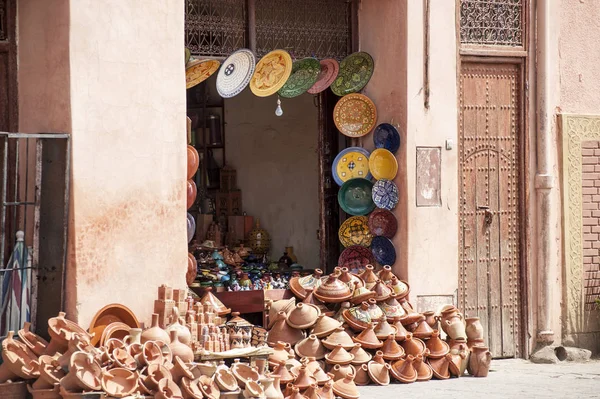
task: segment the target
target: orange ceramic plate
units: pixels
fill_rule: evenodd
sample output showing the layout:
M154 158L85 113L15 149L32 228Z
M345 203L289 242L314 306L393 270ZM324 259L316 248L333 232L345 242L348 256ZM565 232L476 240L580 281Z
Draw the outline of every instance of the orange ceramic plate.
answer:
M220 62L216 60L193 60L187 65L186 72L186 90L193 87L207 79L214 73L219 69Z
M257 64L253 75L250 82L250 89L256 96L265 97L272 95L281 89L291 75L292 67L293 63L291 57L287 51L283 50L273 50L262 58Z
M139 328L140 324L135 315L130 309L123 305L119 304L110 304L99 310L91 321L88 331L91 333L95 333L91 340L92 345L96 345L100 342L104 329L110 324L116 322L121 322L126 324L131 328Z
M339 131L343 134L349 137L361 137L369 133L375 126L377 119L377 112L374 104L367 96L360 94L354 93L344 96L339 100L334 109L334 122Z
M192 178L198 169L199 165L199 155L197 151L193 146L189 145L187 147L187 177L188 179L192 179Z

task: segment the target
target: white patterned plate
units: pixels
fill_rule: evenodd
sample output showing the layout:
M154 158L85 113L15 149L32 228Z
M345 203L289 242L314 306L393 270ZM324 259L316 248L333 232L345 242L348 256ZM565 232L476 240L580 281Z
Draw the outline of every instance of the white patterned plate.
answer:
M240 49L229 56L222 64L217 76L216 86L219 94L224 98L230 98L235 96L242 92L251 80L255 69L255 57L251 50L245 49Z

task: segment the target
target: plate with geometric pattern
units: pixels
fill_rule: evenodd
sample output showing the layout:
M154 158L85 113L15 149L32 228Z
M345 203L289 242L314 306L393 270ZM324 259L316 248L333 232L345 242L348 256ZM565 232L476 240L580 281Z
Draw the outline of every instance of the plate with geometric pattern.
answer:
M255 68L255 57L252 51L247 49L240 49L229 56L224 62L217 76L216 87L220 96L224 98L231 98L242 92L245 89L253 75Z
M361 147L348 147L340 152L336 157L332 165L332 174L335 182L341 186L346 181L355 177L370 179L371 175L369 171L369 151Z
M338 233L339 240L345 248L352 245L359 245L367 247L370 246L373 237L369 229L368 222L368 218L365 216L353 216L344 221L340 227Z
M355 138L364 136L370 132L375 126L377 119L377 111L375 105L371 99L364 95L354 93L342 97L337 103L334 108L334 124L341 133L349 137Z

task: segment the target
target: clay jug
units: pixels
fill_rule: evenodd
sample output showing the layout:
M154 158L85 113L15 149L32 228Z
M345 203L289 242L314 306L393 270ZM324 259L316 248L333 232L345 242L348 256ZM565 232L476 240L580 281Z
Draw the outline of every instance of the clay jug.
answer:
M362 364L361 366L356 368L356 375L354 380L355 384L361 386L368 385L371 381L368 372L368 368L367 364Z
M479 340L483 339L483 333L484 335L483 327L480 321L479 317L470 317L465 319L466 325L466 332L468 340Z
M182 317L178 317L179 312L175 306L173 309L173 317L177 318L175 323L172 324L166 329L169 334L171 334L171 331L176 331L179 341L185 345L189 345L191 341L191 335L190 330L186 327L185 322ZM172 335L170 335L170 336L172 340Z
M477 377L486 377L488 374L492 358L491 352L489 351L487 347L481 346L473 346L468 366L468 371L472 376Z
M444 330L446 333L445 327L449 325L454 321L460 321L464 324L464 319L463 315L459 312L457 308L452 305L449 305L441 310L441 323Z
M260 380L261 385L263 386L264 392L266 399L283 399L284 397L282 391L281 393L279 378L277 375L272 378L264 378Z
M170 343L170 337L168 333L159 326L159 314L155 313L152 316L152 322L151 327L146 330L142 332L140 341L142 344L148 341L161 341L165 343Z
M294 345L299 341L304 338L304 334L302 330L298 330L288 325L286 315L284 312L280 311L277 315L277 320L267 334L267 342L271 345L273 345L280 341Z
M435 315L435 311L427 311L422 313L424 317L425 316L427 324L434 330L439 329L438 324L439 317Z
M178 357L185 363L189 363L193 362L194 358L194 354L191 348L187 345L180 342L178 332L175 330L170 330L170 338L171 342L169 346L173 356L173 358Z
M445 326L444 330L449 337L454 340L459 339L467 339L467 337L465 329L465 325L462 320L454 318L450 320L446 320L442 321L442 325Z

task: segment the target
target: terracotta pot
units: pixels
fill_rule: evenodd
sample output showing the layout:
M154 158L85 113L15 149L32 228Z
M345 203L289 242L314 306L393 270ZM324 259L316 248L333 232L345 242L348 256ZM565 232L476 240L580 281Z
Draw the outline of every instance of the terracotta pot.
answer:
M351 290L355 290L355 287L361 288L364 287L364 282L361 278L354 274L350 272L347 267L341 267L338 279L348 285Z
M152 341L148 341L141 345L142 349L140 356L136 356L136 360L140 366L145 366L155 364L163 364L164 360L161 348L156 342Z
M184 399L203 399L204 397L202 390L200 389L200 385L198 380L190 380L184 377L179 385Z
M375 273L374 271L374 267L371 265L365 265L365 270L361 273L358 274L358 276L364 283L366 288L370 290L376 283L378 279L378 277Z
M321 311L327 311L327 308L325 304L314 296L313 291L315 290L312 288L307 288L305 289L306 293L306 297L302 300L302 303L315 306L316 307Z
M381 364L377 362L370 361L367 366L369 375L371 380L378 385L384 386L389 385L390 381L390 372L391 368L390 364L384 363L386 364Z
M370 317L372 321L376 321L381 319L385 317L385 315L375 299L372 298L367 301L368 305L368 310Z
M380 308L385 316L389 320L387 321L393 322L394 318L399 317L405 316L406 312L400 304L397 299L397 294L392 293L388 299L382 302L378 303L379 308Z
M383 268L376 273L379 279L383 281L385 284L389 284L391 281L393 277L395 277L394 273L392 271L392 267L388 265L384 265Z
M154 397L156 399L179 399L183 397L181 390L175 382L169 379L164 379L160 380L158 390Z
M279 341L285 342L291 344L289 345L294 345L305 337L303 331L294 328L290 326L287 322L287 318L285 313L279 311L277 318L277 320L267 334L267 342L269 345L273 345Z
M406 339L408 332L402 323L402 317L395 317L393 320L393 325L396 327L397 331L395 335L395 339L398 341L402 341Z
M382 364L386 363L384 358L383 357L384 353L380 350L378 350L373 357L373 359L372 360L381 364Z
M369 312L369 302L362 302L361 305L354 307L346 309L342 312L342 316L344 320L352 329L356 331L363 331L372 320L371 316Z
M179 342L185 345L190 345L191 341L191 335L190 331L186 325L182 317L178 317L179 311L174 307L173 313L177 321L170 325L166 330L170 337L172 342L173 340L172 336L170 331L176 331Z
M447 320L442 321L442 325L445 332L451 339L466 339L467 337L465 329L465 324L461 320L453 319L453 321Z
M170 330L170 339L171 341L169 345L168 345L171 351L174 358L180 358L183 362L188 363L193 362L194 358L194 354L191 348L187 345L179 341L179 336L177 330Z
M381 302L387 300L390 296L392 293L391 289L380 280L377 280L376 284L370 289L375 293L375 297L374 298L377 302Z
M32 399L62 399L59 388L58 384L48 389L34 389L31 385L27 385L27 390L30 394ZM4 394L4 392L0 392L0 394ZM8 397L12 397L10 394ZM22 397L25 398L24 394Z
M343 378L338 380L333 383L333 392L337 395L345 399L359 399L360 395L356 386L354 382L354 374L349 373Z
M435 311L427 311L422 313L424 317L425 316L427 324L434 330L438 329L439 331L439 317L435 315Z
M36 334L30 331L31 324L29 322L25 322L23 328L17 332L20 339L36 356L40 356L44 354L49 343L44 339Z
M278 341L273 348L273 353L268 357L270 367L276 367L280 361L287 361L290 357L290 353L286 350L285 346L286 342Z
M433 331L432 329L427 322L425 316L421 314L419 321L417 322L418 326L414 329L413 334L414 337L421 339L427 339L431 337Z
M220 393L219 388L212 378L204 375L196 379L197 385L201 392L203 398L212 399L220 399Z
M101 383L104 391L111 396L117 398L122 398L130 395L138 389L138 380L139 376L138 373L122 368L114 368L103 373Z
M452 356L449 354L447 354L443 357L438 359L430 358L427 359L428 364L432 367L434 377L438 379L446 379L450 378L450 368L452 364Z
M433 330L431 337L427 342L426 346L430 353L429 356L431 358L439 358L443 357L448 353L450 349L448 344L439 338L439 330Z
M483 327L480 321L479 317L470 317L465 319L466 325L466 329L467 339L474 340L482 340L484 332Z
M148 341L161 341L166 343L170 343L170 337L168 333L159 326L159 315L155 312L152 316L151 327L146 330L142 332L141 336L140 341L143 344Z
M382 347L383 343L378 339L374 331L374 327L372 323L367 324L367 328L358 335L351 338L355 342L360 343L363 348L372 349L376 349Z
M265 398L265 395L263 387L256 381L250 380L248 380L246 384L243 392L243 396L247 399L254 398Z
M409 284L405 281L399 279L395 276L392 276L389 285L393 293L396 294L398 300L402 299L407 297L410 292L410 288Z
M363 386L368 385L371 381L370 376L369 378L368 368L367 364L363 364L356 368L356 375L354 379L355 384L359 386Z
M350 335L347 333L343 327L339 327L331 334L327 338L322 340L321 342L327 349L333 350L340 343L344 348L344 349L348 350L354 347L355 343L352 339Z
M313 384L304 392L304 396L309 399L321 399L318 393L319 389L317 384Z
M264 378L260 380L260 382L264 389L265 399L283 399L284 396L280 388L280 382L278 376L273 376L273 378Z
M293 384L290 390L290 391L286 397L285 395L285 399L306 399L306 397L300 393L300 389L294 385Z
M303 357L307 357L311 356L318 360L322 360L325 356L326 350L319 339L314 335L311 334L310 336L301 341L295 345L295 351L298 356Z
M171 373L172 379L176 384L179 384L181 380L185 377L191 380L195 378L189 367L184 362L180 357L175 357L173 362L170 366L166 366L170 373Z
M357 305L369 299L374 298L376 294L372 291L363 286L362 287L358 281L354 281L354 287L352 297L350 298L350 302Z
M406 354L409 355L416 356L420 354L423 354L426 348L425 344L422 340L413 337L411 333L408 333L405 340L401 344L404 349Z
M239 359L234 359L234 362L231 367L231 371L236 378L240 387L245 388L246 384L250 381L258 382L260 377L258 372L256 368L240 362Z
M101 389L102 370L99 365L95 362L90 354L83 352L75 352L71 357L69 367L69 371L67 375L61 379L60 384L66 391L76 392L85 391L97 391Z
M321 398L322 399L335 399L335 394L333 391L333 380L332 382L331 380L326 383L319 389L318 393Z
M46 390L53 389L54 386L59 383L61 379L65 376L65 373L58 363L56 359L47 355L43 355L38 358L40 364L39 369L40 375L37 380L33 383L32 388L35 390Z
M331 274L328 278L319 285L314 293L315 296L320 300L325 303L336 303L343 302L351 298L352 294L350 287L346 284L338 279L335 275Z
M289 287L293 294L303 300L306 296L305 288L311 288L316 289L322 282L321 277L323 273L321 269L316 269L312 275L301 277L292 277L289 281Z
M342 344L338 344L331 352L325 355L325 361L329 364L333 364L346 365L351 363L355 356L348 352L343 348Z
M451 305L446 305L441 312L440 319L443 329L447 325L452 324L447 322L447 320L451 322L455 320L459 320L464 323L464 318L462 314L458 310L455 306Z
M238 385L237 380L233 374L229 369L218 369L214 376L214 380L222 391L228 392L232 392L238 390Z
M301 330L309 328L313 326L316 322L317 318L320 314L319 308L313 305L302 303L298 303L295 308L291 309L287 314L286 321L289 326L296 329Z
M328 316L322 314L317 317L317 320L311 332L314 335L318 338L322 338L327 336L337 329L337 328L341 327L342 323Z
M154 394L157 391L159 386L159 382L163 379L168 379L173 380L172 376L170 372L166 367L162 365L153 364L148 366L145 372L146 376L142 376L141 379L144 387L145 387Z
M404 383L411 383L416 381L418 377L417 371L415 369L413 365L415 358L410 354L404 359L398 360L391 365L390 371L393 377L397 380Z
M7 336L2 342L2 356L3 362L0 366L0 382L4 383L9 380L13 380L17 377L24 379L34 379L40 376L40 365L36 355L28 349L26 345L17 340L13 339L14 331L9 331Z
M448 342L450 349L450 353L453 357L453 362L459 366L460 375L463 375L468 365L471 352L467 345L467 342L462 339L460 340L449 340Z
M397 332L397 327L392 325L388 323L387 319L385 317L378 321L378 322L374 330L376 335L378 339L383 340L387 339L387 337L391 334L395 336Z
M306 365L302 365L299 370L298 374L294 382L294 385L301 390L308 388L311 384L315 384L316 382L316 378L314 378L308 370L307 371Z
M394 334L390 334L386 340L383 343L381 350L384 353L383 358L386 360L396 360L401 358L405 353L403 348L397 343L395 339Z
M481 340L467 340L467 345L469 349L471 349L476 346L485 346L485 342L484 339L479 339ZM461 340L460 341L464 341L464 339L459 339ZM459 341L459 340L455 340L458 341Z
M323 385L332 379L331 378L326 372L325 372L321 366L317 363L318 367L310 368L310 362L307 366L310 370L318 385Z
M468 365L468 371L472 376L477 377L486 377L488 374L492 358L491 352L489 351L487 347L481 346L476 346L472 348L472 351Z
M133 357L125 349L115 348L112 354L112 358L115 360L115 365L120 368L124 368L128 370L133 371L137 369L137 363Z
M198 169L200 161L199 155L196 149L192 145L187 145L187 179L192 179Z
M342 379L349 373L353 375L357 374L356 373L356 369L354 366L350 365L342 365L336 364L331 367L328 374L330 374L332 380L335 381Z
M350 352L354 357L354 358L351 363L352 364L356 366L367 363L368 362L372 359L372 355L370 354L362 348L361 344L357 343L355 343L355 345Z
M423 355L417 355L414 360L413 365L417 373L417 381L427 381L431 379L433 375L433 372L431 368L424 360Z
M277 367L273 370L272 374L275 375L279 375L280 377L280 384L287 384L293 382L295 378L295 376L290 373L288 369L285 365L285 362L281 361Z

